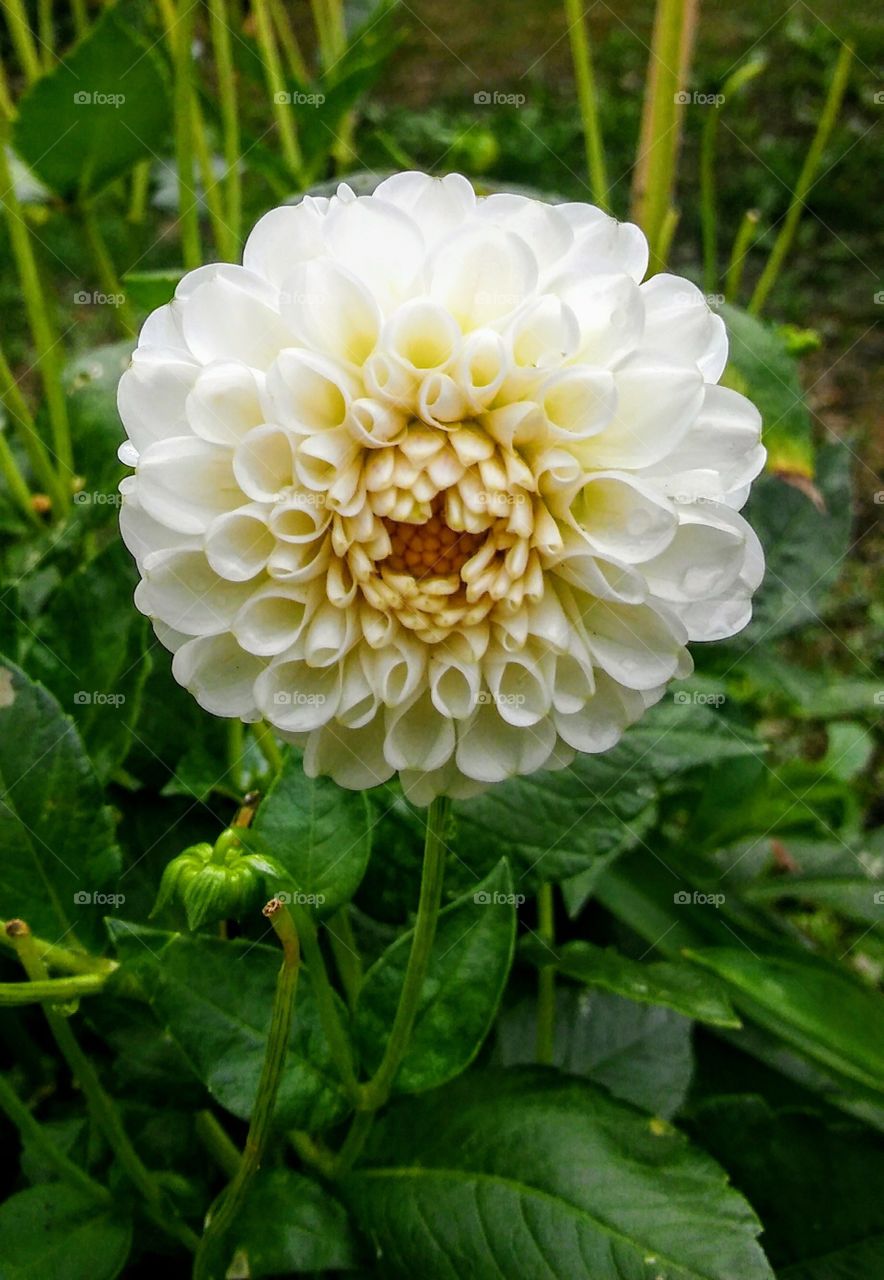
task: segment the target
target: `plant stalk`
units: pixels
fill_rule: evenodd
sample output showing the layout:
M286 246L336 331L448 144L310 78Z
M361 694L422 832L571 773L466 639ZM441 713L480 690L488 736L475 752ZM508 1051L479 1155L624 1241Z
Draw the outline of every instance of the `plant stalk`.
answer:
M108 1190L93 1179L58 1148L26 1105L21 1100L4 1075L0 1073L0 1108L25 1140L31 1143L56 1170L62 1179L88 1196L99 1205L110 1205L114 1200Z
M604 148L599 118L594 71L585 16L581 0L565 0L564 4L583 130L587 167L593 199L600 208L609 212L608 184Z
M536 1052L537 1061L544 1065L552 1065L554 1061L556 1010L555 968L552 964L541 968L538 973L537 1034ZM538 935L551 950L555 946L554 893L552 883L543 883L537 893L538 917Z

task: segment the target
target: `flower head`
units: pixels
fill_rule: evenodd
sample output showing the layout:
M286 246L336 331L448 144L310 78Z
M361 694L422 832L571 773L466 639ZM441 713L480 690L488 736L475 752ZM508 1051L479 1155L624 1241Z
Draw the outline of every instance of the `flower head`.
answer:
M642 232L584 204L550 205L514 194L477 197L466 179L404 172L359 199L344 185L335 196L275 209L256 224L240 266L214 264L184 276L173 302L147 319L118 401L129 439L121 455L135 470L123 483L122 529L142 576L135 600L174 655L173 674L213 714L267 721L305 749L305 768L359 789L399 774L420 804L440 793L464 795L504 778L568 763L575 751L602 752L663 693L668 681L691 671L687 641L720 639L744 627L764 566L758 540L738 512L764 460L758 412L746 398L717 384L728 356L724 326L692 283L663 273L642 284L648 251Z

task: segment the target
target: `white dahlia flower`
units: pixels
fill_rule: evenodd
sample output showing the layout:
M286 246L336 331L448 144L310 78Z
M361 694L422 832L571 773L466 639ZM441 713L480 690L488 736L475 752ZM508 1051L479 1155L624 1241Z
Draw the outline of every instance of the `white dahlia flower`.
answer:
M746 398L717 384L728 356L725 328L693 283L662 273L642 284L648 249L642 231L581 203L555 205L506 193L479 199L464 177L402 173L358 199L349 188L267 213L249 236L242 265L209 265L184 276L173 302L150 315L119 388L119 409L130 439L120 454L135 472L123 481L122 530L142 575L135 599L173 655L174 675L212 714L268 723L304 749L305 769L355 789L375 785L397 774L416 803L440 794L462 796L514 775L563 766L578 752L604 752L691 664L687 642L727 637L745 626L764 565L758 539L738 512L764 460L758 412Z

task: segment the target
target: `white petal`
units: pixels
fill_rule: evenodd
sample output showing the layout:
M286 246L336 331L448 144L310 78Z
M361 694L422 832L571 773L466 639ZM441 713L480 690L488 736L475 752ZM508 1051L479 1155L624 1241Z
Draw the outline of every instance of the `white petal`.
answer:
M558 213L569 222L574 233L574 246L562 264L563 269L582 275L594 274L625 273L637 283L641 281L647 268L649 254L647 241L642 231L635 224L618 222L594 206L573 203L556 206Z
M290 348L282 352L269 371L266 384L266 397L273 421L280 423L299 435L305 435L342 426L347 419L352 398L357 389L357 383L340 365L328 357L309 351Z
M628 688L639 690L653 687L672 678L678 670L680 657L686 635L675 636L671 623L664 620L660 613L643 605L621 605L599 600L590 604L581 611L593 660L614 679Z
M574 243L574 233L567 219L558 208L538 200L511 193L491 194L479 202L477 212L480 219L517 234L529 245L542 271L550 268L568 253Z
M411 702L386 711L385 718L387 733L384 743L384 756L397 769L433 770L441 767L448 761L455 749L455 728L451 720L439 714L432 702L428 691L423 691Z
M424 242L419 228L413 219L388 202L370 197L360 197L348 204L331 209L325 224L326 245L337 262L363 282L385 311L413 294L424 257Z
M263 656L277 656L295 645L309 616L316 605L316 599L309 596L305 585L273 582L249 595L234 618L231 626L232 632L244 649L251 653Z
M262 379L254 370L239 362L231 361L214 363L202 369L187 399L186 406L187 421L195 434L206 441L234 448L248 431L265 421L260 394Z
M386 761L383 751L385 732L382 714L378 715L366 725L356 729L348 728L332 723L310 734L304 754L304 769L308 776L328 775L343 788L361 790L377 786L388 780L396 770Z
M288 733L300 733L309 732L327 723L334 715L340 700L342 671L338 665L321 668L310 667L303 661L282 658L266 669L255 683L256 702L264 717L281 730Z
M234 582L249 581L264 569L275 547L275 538L268 526L269 507L258 503L252 503L216 518L205 532L205 555L212 569L220 576Z
M675 536L678 525L678 516L671 502L657 492L653 486L623 472L599 472L590 476L571 509L592 548L601 554L629 564L642 563L663 552Z
M582 447L581 457L596 467L629 468L649 466L668 454L679 443L695 420L704 401L704 385L699 371L694 367L677 364L663 357L640 359L634 357L616 372L617 407L611 424Z
M644 349L661 353L679 360L692 360L696 362L705 380L711 383L717 382L727 362L728 342L724 320L712 311L699 288L686 279L660 272L640 287L645 307Z
M267 213L258 221L247 239L243 254L243 266L281 289L284 280L299 263L321 255L325 252L323 226L329 201L321 198L305 197L298 205L278 207Z
M191 436L165 440L151 446L141 455L137 475L137 493L139 504L158 522L182 533L199 533L204 531L215 517L241 504L242 496L233 473L230 451Z
M185 550L158 553L146 560L139 604L148 615L187 635L215 635L228 630L251 589L249 584L224 580L212 570L202 552Z
M531 773L542 767L555 747L556 734L552 721L548 718L529 728L518 728L504 722L492 702L480 706L471 719L459 732L456 758L458 769L474 780L489 783L499 782L516 775Z
M578 322L581 336L580 355L588 363L613 368L618 365L640 346L644 325L644 308L640 291L634 280L625 275L592 275L569 273L550 287L567 306Z
M233 456L233 472L243 492L254 501L274 504L294 482L294 445L291 437L281 426L265 425L253 429L242 439Z
M189 354L165 348L135 349L131 364L123 374L118 385L117 402L119 414L130 439L139 453L159 440L191 434L185 409L187 398L199 372L199 366Z
M439 179L417 172L402 172L382 181L374 191L375 198L389 202L410 216L420 229L426 245L430 247L459 227L476 209L476 198L472 187L467 179L458 174L451 174Z
M761 443L761 417L755 406L741 394L726 387L706 385L703 403L694 423L669 452L643 473L663 479L666 491L682 502L691 502L702 498L717 499L741 489L757 476L763 467L766 455Z
M375 346L380 328L381 316L377 300L365 283L342 264L325 258L299 265L286 279L280 300L281 311L296 339L313 350L357 366L362 364Z
M277 310L277 294L265 281L242 268L230 267L197 287L182 305L182 328L189 348L203 364L218 360L237 360L258 369L265 369L283 347L290 345L292 339Z
M505 316L518 308L534 289L537 278L537 264L527 245L519 237L491 226L471 225L456 233L440 244L432 257L430 268L430 294L448 309L465 332Z
M254 684L264 667L264 663L241 649L231 635L194 638L177 650L172 665L173 674L178 682L188 689L204 709L215 715L245 719L251 721L259 718L254 696Z

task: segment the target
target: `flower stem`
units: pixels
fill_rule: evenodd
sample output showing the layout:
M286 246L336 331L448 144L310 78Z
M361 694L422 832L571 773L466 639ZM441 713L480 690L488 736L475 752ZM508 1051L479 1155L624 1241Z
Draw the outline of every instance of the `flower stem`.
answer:
M2 350L0 348L0 397L3 401L11 419L18 431L35 479L50 497L55 508L63 510L67 499L66 491L54 469L43 441L38 432L33 418Z
M538 975L537 1035L536 1051L537 1061L545 1065L552 1065L554 1057L556 1006L555 969L551 964L540 968ZM551 950L555 944L554 903L554 891L551 883L543 883L537 893L538 915L538 935Z
M741 286L745 262L760 219L759 211L751 208L744 213L735 238L725 279L725 298L727 302L735 302Z
M102 990L110 975L92 974L81 974L55 979L50 978L26 982L0 983L0 1006L13 1006L47 1002L55 1003L78 999L82 996L96 994Z
M564 0L564 4L582 122L588 173L594 201L602 209L609 212L608 187L604 150L599 119L594 72L585 17L581 0Z
M105 240L99 226L93 206L85 201L77 209L86 240L89 247L102 288L108 295L123 298L122 303L115 310L123 337L131 337L135 331L134 319Z
M33 505L29 488L21 472L4 433L2 424L0 424L0 474L5 480L11 495L20 508L23 515L29 522L39 524L39 518Z
M334 992L330 982L318 938L317 930L308 910L292 903L291 911L302 947L311 986L316 1002L321 1024L338 1071L348 1092L355 1098L357 1091L356 1079L350 1042L340 1019L336 1005Z
M105 1091L91 1062L81 1049L67 1019L46 1005L44 1012L51 1032L62 1055L85 1096L92 1118L113 1152L125 1174L143 1197L145 1210L158 1226L190 1250L195 1250L199 1240L167 1203L164 1195L154 1176L141 1161L125 1130L115 1103ZM47 980L46 968L27 925L21 920L9 922L5 928L31 981L43 983Z
M81 1168L60 1151L30 1110L21 1100L4 1075L0 1074L0 1108L26 1141L32 1144L69 1184L83 1192L97 1203L104 1205L112 1203L113 1197L107 1189L94 1180Z
M218 1280L225 1274L224 1238L243 1204L252 1181L260 1167L273 1123L273 1117L287 1051L300 964L300 947L295 925L287 908L277 899L272 899L263 910L270 921L283 948L283 959L277 982L266 1049L254 1108L244 1151L232 1180L215 1203L197 1251L192 1280Z
M202 1110L195 1116L195 1128L197 1136L219 1167L229 1178L233 1178L237 1173L241 1159L241 1153L213 1113L208 1110Z
M215 57L223 136L223 147L226 166L225 182L226 202L226 217L233 259L238 256L242 232L242 183L240 169L240 133L236 84L226 0L209 0L212 41Z
M284 52L290 73L305 87L310 81L310 74L285 7L281 0L268 0L274 25Z
M8 223L11 248L19 275L25 308L34 342L37 363L43 380L55 454L62 472L73 476L73 462L69 419L61 377L60 363L56 352L58 341L54 334L29 233L15 192L5 148L5 130L0 129L0 196ZM69 492L66 484L62 489L64 511L70 504Z
M351 1010L355 1005L363 978L363 968L352 927L348 908L345 904L327 923L326 926L338 973Z
M33 83L41 74L41 67L36 45L27 17L24 5L21 0L5 0L4 8L11 41L17 55L28 84Z
M238 245L233 242L226 219L221 189L212 169L212 156L207 137L204 120L198 99L194 95L193 102L193 133L197 158L206 206L211 224L217 249L220 257L228 261L237 257Z
M143 224L145 216L150 184L150 160L138 162L132 171L131 192L127 220L134 225Z
M781 229L774 244L771 254L752 295L748 308L751 315L759 314L777 280L785 258L791 246L804 207L805 199L812 188L822 155L836 122L847 86L854 52L852 44L846 43L841 48L817 128L804 162Z
M192 43L196 6L191 0L182 0L182 7L176 24L168 32L174 68L175 125L176 159L178 170L179 212L184 267L190 270L198 267L202 261L199 226L199 218L194 185L193 144L192 134L193 118Z
M294 116L287 101L287 92L277 45L273 30L271 15L267 0L255 0L253 7L258 42L264 66L268 91L271 95L280 138L280 143L284 159L293 177L300 182L303 174L303 163L294 122Z
M419 1007L436 931L442 891L446 848L445 829L450 809L450 800L438 796L429 807L426 829L423 868L417 916L404 981L392 1027L381 1063L372 1079L364 1085L361 1109L375 1110L387 1101L397 1072L405 1056Z
M38 958L44 966L75 974L103 974L108 977L119 967L117 962L111 959L94 956L88 953L72 950L39 938L31 934L31 944ZM16 950L13 934L9 934L8 928L0 928L0 942Z
M257 721L251 726L257 744L274 776L278 776L283 766L283 756L270 726L264 721Z

